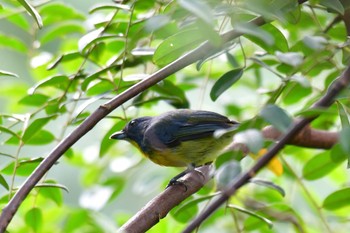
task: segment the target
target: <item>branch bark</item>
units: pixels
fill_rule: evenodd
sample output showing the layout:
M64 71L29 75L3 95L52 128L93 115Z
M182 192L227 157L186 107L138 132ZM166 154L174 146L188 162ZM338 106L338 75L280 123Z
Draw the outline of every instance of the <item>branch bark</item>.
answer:
M332 132L321 130L312 129L310 126L307 126L301 130L295 137L288 142L288 144L303 147L314 148L325 149L329 149L338 141L339 133L337 132ZM277 140L283 135L278 130L271 126L266 126L262 131L263 136L267 139Z
M157 223L168 214L171 209L172 209L184 200L191 195L196 192L207 183L209 179L210 169L211 165L206 165L201 167L197 168L183 177L183 183L187 186L179 185L174 185L169 187L153 199L136 214L126 223L120 228L118 232L123 233L136 233L145 232Z

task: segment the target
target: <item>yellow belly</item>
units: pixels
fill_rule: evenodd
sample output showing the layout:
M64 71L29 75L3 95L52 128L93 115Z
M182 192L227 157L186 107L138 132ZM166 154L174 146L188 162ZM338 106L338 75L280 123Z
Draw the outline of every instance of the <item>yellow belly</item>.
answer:
M232 140L232 135L225 135L219 139L211 138L205 138L193 140L182 142L177 146L163 150L154 150L150 153L144 155L152 161L157 164L164 166L168 166L181 167L187 166L191 164L195 164L197 166L203 165L216 159L217 155L218 157L222 151Z

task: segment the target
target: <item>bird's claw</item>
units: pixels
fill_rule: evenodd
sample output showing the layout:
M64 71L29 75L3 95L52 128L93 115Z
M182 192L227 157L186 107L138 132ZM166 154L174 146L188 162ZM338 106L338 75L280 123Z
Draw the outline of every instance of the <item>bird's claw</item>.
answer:
M188 189L186 185L183 181L180 181L175 179L171 179L166 187L166 189L170 187L170 186L179 185L183 186L185 189L185 193Z

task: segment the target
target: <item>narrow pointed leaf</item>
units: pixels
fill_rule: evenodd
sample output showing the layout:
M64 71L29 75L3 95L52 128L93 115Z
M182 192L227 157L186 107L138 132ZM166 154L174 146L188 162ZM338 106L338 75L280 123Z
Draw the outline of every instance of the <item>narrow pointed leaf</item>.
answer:
M332 193L328 196L327 196L323 202L323 207L328 210L335 210L340 208L345 207L350 205L350 187L339 190L338 190Z
M287 114L284 110L275 105L268 105L260 111L260 116L265 119L265 121L271 124L272 125L281 132L286 132L291 125L292 124L292 120Z
M243 73L243 69L235 69L226 73L219 78L211 89L210 96L213 101L217 100L218 97L229 88L236 82L240 79Z
M17 0L28 12L35 20L39 28L42 28L43 27L43 23L41 17L35 8L31 6L28 2L29 1L23 0Z

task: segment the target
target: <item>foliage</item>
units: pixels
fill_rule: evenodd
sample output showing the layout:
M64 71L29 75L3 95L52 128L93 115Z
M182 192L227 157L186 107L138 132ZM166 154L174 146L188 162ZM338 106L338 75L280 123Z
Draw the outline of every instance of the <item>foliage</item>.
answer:
M110 133L121 129L128 119L142 115L155 115L173 108L206 109L222 113L243 123L239 130L255 153L272 142L263 142L258 130L269 124L285 132L295 117L306 114L309 107L326 92L327 88L349 63L350 51L346 28L339 16L346 13L350 5L346 0L315 0L299 6L296 0L230 1L209 0L147 1L109 1L91 5L88 13L73 1L17 1L3 0L0 4L0 48L2 53L0 67L1 92L0 121L0 207L3 208L22 183L24 177L28 177L53 147L89 116L94 109L207 40L214 45L213 51L197 63L178 72L138 95L113 112L76 145L71 148L29 195L8 228L9 232L75 232L113 232L153 196L162 190L166 182L180 170L161 168L142 159L138 152L130 145L109 140ZM198 232L229 232L235 231L274 232L346 232L350 225L347 215L349 208L349 194L347 164L350 147L349 136L349 90L345 90L337 100L337 104L326 110L320 109L321 116L311 125L315 128L340 131L340 143L329 150L306 149L290 145L279 155L284 167L284 173L278 177L266 169L259 175L259 179L245 186L228 204L210 217ZM149 232L180 232L188 220L199 213L216 194L216 185L212 181L198 193L177 208ZM229 153L221 156L217 162L219 188L223 188L239 174L231 169L244 170L254 162L251 158ZM233 28L245 35L222 46L220 34ZM260 27L248 22L260 14L268 22Z

